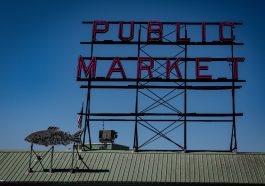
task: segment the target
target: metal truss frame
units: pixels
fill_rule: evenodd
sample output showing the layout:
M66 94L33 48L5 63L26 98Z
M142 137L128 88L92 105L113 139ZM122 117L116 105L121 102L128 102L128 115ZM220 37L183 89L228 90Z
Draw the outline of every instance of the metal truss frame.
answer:
M28 173L30 173L34 172L34 167L38 164L40 164L43 172L47 172L48 171L51 173L55 171L57 169L53 169L54 150L54 146L52 146L45 152L41 154L36 152L33 147L35 145L31 144L30 156L29 163ZM75 163L76 157L76 153L78 157L78 160L82 162L82 164L86 167L88 171L90 170L86 163L83 161L83 157L80 154L78 150L79 145L75 144L73 144L71 159L72 159L71 165L71 169L68 170L72 173L75 173L76 170L78 170L78 166L77 168ZM46 170L42 162L44 159L44 158L48 156L50 153L50 168ZM34 160L31 159L35 156L37 158ZM65 170L67 170L66 168Z
M53 146L47 150L44 154L41 154L41 155L36 152L33 147L33 144L31 144L31 149L30 153L29 166L28 171L29 173L33 172L33 168L38 164L40 164L42 168L42 169L45 173L46 169L45 170L44 166L42 162L45 157L50 153L51 153L50 162L50 167L49 172L52 172L53 168L52 169L53 165L53 158L54 150L54 146ZM32 162L32 157L33 157L35 156L37 161L36 162Z
M142 55L152 57L159 66L151 70L159 74L158 77L151 79L145 79L147 76L140 79L135 78L123 79L107 79L102 77L92 78L81 78L76 81L88 83L79 87L87 89L86 105L86 109L85 113L77 113L85 116L84 134L82 148L84 150L92 150L91 142L90 125L90 121L112 121L121 122L134 121L134 128L133 151L145 151L144 147L156 140L162 138L176 146L172 151L180 151L189 152L198 150L189 149L187 145L187 128L188 122L227 122L232 123L232 129L230 143L230 147L227 152L237 151L236 120L236 116L243 116L243 113L236 113L235 96L235 90L242 88L235 83L245 82L245 80L239 80L234 78L234 65L232 65L234 57L234 45L243 45L243 43L214 41L212 42L174 42L166 37L176 32L176 29L163 36L163 42L150 42L141 41L141 37L142 29L148 29L144 26L148 22L134 22L139 25L138 36L138 41L125 42L108 40L100 41L80 42L80 44L91 45L90 57L84 57L84 59L91 59L93 56L94 45L99 45L112 44L117 45L122 44L126 45L131 44L137 45L137 57L121 57L120 60L136 60ZM212 61L219 62L230 62L232 78L230 79L223 78L208 80L187 79L187 63L197 59L188 57L188 45L225 45L231 47L231 58L211 58ZM92 113L90 106L92 89L131 89L135 90L135 113ZM188 90L227 90L231 91L232 101L232 113L189 113L187 106L187 98ZM174 59L184 52L184 57L180 58L180 65L184 65L184 79L162 79L166 76L158 70L166 67L159 61L167 58L161 57L153 57L144 49L149 45L171 45L179 47L182 50L170 59ZM183 144L179 144L176 139L172 139L167 135L172 131L177 129L183 125ZM141 144L139 144L139 127L140 125L154 134ZM154 101L141 110L139 110L139 94L145 97ZM182 111L175 105L169 102L178 96L183 96L183 103L184 107ZM135 83L134 85L130 84L126 85L97 85L97 82L122 82ZM185 38L188 38L187 25L199 25L202 23L194 22L182 22L182 28L185 32ZM172 111L171 113L159 113L155 112L151 113L152 109L162 106ZM231 85L222 86L216 85L207 86L203 85L188 85L191 83L208 83L212 84L223 83L231 83ZM153 122L169 122L164 128L159 129L154 126ZM175 84L170 86L162 85L153 85L153 83L160 83L162 82L170 82ZM165 94L161 95L155 92L156 89L161 89L169 91ZM97 60L112 60L112 57L97 57ZM211 25L218 25L218 22L205 23ZM93 22L88 21L84 21L83 24L93 24ZM192 117L203 117L206 119L192 119ZM108 119L104 118L93 118L94 116L101 117L112 117ZM176 24L173 22L163 22L163 24ZM233 27L231 27L231 36L233 36ZM86 143L86 132L88 136L88 143ZM108 22L111 24L118 24L118 22ZM235 25L240 25L243 23L235 23ZM174 119L167 117L169 116L174 117ZM172 71L172 75L177 76ZM222 119L224 117L230 119ZM145 118L146 115L150 118ZM212 116L216 119L211 119ZM220 116L220 119L215 118ZM206 151L201 149L200 151Z

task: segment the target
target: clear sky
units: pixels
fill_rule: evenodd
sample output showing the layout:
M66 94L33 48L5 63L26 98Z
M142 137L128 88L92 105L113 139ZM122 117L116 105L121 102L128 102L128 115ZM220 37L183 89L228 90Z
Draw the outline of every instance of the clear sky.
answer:
M27 149L30 145L23 139L31 132L47 128L52 125L57 126L66 131L73 132L77 131L77 114L80 110L81 104L85 101L86 91L78 87L82 84L76 81L77 59L80 54L85 56L89 55L90 46L80 45L79 41L88 41L91 37L91 27L81 24L82 20L131 21L148 21L152 20L163 21L206 21L213 22L226 21L243 22L243 26L236 28L236 41L245 43L245 45L237 48L235 54L246 58L245 63L239 66L239 77L247 81L241 90L237 91L236 110L245 113L243 117L237 119L238 151L265 151L265 123L264 114L265 96L264 82L265 78L264 51L264 35L265 31L264 22L265 13L264 12L265 2L261 0L228 1L172 1L168 0L146 1L81 1L27 0L23 1L5 0L0 0L0 88L0 149ZM202 123L188 125L188 148L199 149L228 149L231 127L226 124L206 124ZM120 112L126 110L130 112L134 112L134 94L129 91L112 92L94 91L92 98L92 110L96 112ZM210 92L206 94L192 92L189 96L188 107L192 113L199 110L205 112L209 110L226 111L230 102L224 97L232 93L222 93L214 95ZM105 128L119 131L119 136L116 142L122 144L132 146L133 140L133 123L120 123L116 124L105 122ZM214 48L209 49L196 47L191 50L190 56L205 56L212 57L223 54L225 49ZM120 56L137 55L128 48L121 50L113 46L113 48L94 49L100 56L104 51L111 55ZM92 141L97 142L98 129L102 129L102 122L95 122L92 126ZM150 148L173 148L169 144L162 140L150 145ZM140 141L152 134L142 128L139 133ZM169 136L182 136L181 132L172 132ZM150 53L159 54L160 49L150 49ZM211 73L220 73L213 65ZM128 73L134 72L127 68ZM102 98L110 98L106 100Z

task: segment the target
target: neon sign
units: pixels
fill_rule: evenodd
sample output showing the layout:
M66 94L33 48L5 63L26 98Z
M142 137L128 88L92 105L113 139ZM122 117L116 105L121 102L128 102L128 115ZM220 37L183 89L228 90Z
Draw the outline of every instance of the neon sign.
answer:
M238 84L246 81L239 78L239 64L245 61L245 57L234 56L234 46L244 44L236 41L238 40L234 31L237 26L243 24L238 22L167 22L151 21L147 22L131 21L85 21L82 23L89 26L89 41L80 42L80 44L89 45L91 52L89 56L79 55L77 63L77 81L86 82L79 87L87 90L87 101L85 113L78 113L86 116L85 125L86 126L84 134L88 131L89 146L84 145L82 146L92 150L90 134L90 122L106 121L125 122L134 122L134 132L133 147L134 151L138 151L155 139L162 138L184 151L192 151L187 144L187 125L191 122L227 122L232 124L232 130L229 151L237 151L236 126L236 117L244 115L235 111L235 90L243 87ZM93 112L93 108L90 105L90 97L92 93L91 89L118 89L135 90L135 112L128 112L124 111L120 113L105 112ZM187 94L198 91L211 90L231 90L232 104L231 102L232 111L224 113L209 111L211 112L203 112L190 110L187 105ZM166 135L168 127L176 123L180 123L177 127L183 124L183 141L177 141ZM207 56L200 50L194 51L191 46L228 46L229 50L224 52L217 50L213 53L206 49ZM144 127L154 133L154 136L140 144L138 138L138 126ZM134 52L126 48L128 46L136 46L134 51L138 54L126 57L123 56ZM167 125L161 130L157 129L154 124L158 122ZM183 96L183 104L180 102L175 103L172 99ZM122 52L118 49L112 46L121 46ZM178 47L172 51L168 52L169 48ZM218 64L229 64L224 68ZM227 55L223 57L217 57L221 54ZM145 46L152 47L146 50ZM108 45L111 49L104 48ZM189 53L190 49L194 54ZM175 56L170 57L169 53ZM166 56L161 57L161 53ZM145 99L150 100L145 103ZM164 108L154 110L159 107Z
M202 22L200 26L201 26L201 41L194 42L192 38L184 37L183 39L181 36L180 30L183 23L177 22L175 23L176 33L175 42L171 42L170 44L174 45L182 44L187 45L191 44L195 45L204 44L209 44L214 45L214 43L219 44L231 44L235 41L235 37L233 33L224 34L224 28L234 28L236 23L232 22L222 22L214 24L219 28L219 41L207 41L206 28L207 24L211 25L211 23ZM78 80L82 78L82 71L85 78L97 78L97 65L98 61L96 56L92 56L88 62L81 55L78 60L77 77ZM121 44L133 44L133 40L135 37L135 22L124 22L122 21L118 23L117 43L121 41ZM147 22L147 34L145 39L147 43L153 43L160 44L164 43L163 39L164 35L162 22ZM151 57L138 57L134 60L137 61L137 73L135 78L140 79L143 77L141 75L143 71L147 72L149 79L155 78L153 74L155 59ZM210 57L197 57L190 60L195 62L194 69L195 67L195 75L196 79L212 79L212 75L208 74L202 75L201 72L207 73L208 67L207 63L202 64L202 62L210 62L215 61ZM179 62L188 60L184 58L178 58L172 59L168 58L164 58L166 68L164 72L166 79L170 79L172 77L170 75L173 70L177 75L178 79L183 79L183 72L181 72L179 66ZM108 32L110 28L110 23L106 21L94 21L92 28L92 43L97 42L102 42L106 43L111 41L97 41L97 34L103 34ZM105 78L110 79L113 73L119 73L122 79L127 79L126 72L123 67L123 61L118 57L113 57L111 66L110 66ZM228 62L233 62L233 69L234 79L238 79L238 62L244 62L245 59L241 57L235 57L231 58L227 57L222 60ZM129 36L125 36L123 29L125 24L129 25Z

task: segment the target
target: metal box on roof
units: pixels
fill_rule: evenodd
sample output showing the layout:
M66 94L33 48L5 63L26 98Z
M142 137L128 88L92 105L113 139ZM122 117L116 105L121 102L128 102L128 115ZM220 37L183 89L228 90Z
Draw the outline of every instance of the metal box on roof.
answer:
M113 130L99 130L99 141L102 143L113 143L114 141L117 137L117 132Z

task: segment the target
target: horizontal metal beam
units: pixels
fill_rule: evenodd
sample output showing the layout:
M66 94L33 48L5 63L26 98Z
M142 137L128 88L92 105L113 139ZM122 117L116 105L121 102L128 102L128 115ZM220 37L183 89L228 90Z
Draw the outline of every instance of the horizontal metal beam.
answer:
M211 42L181 42L183 41L177 42L152 42L142 41L139 43L138 41L134 41L126 42L121 41L103 40L105 41L101 41L85 42L80 42L80 44L112 44L119 45L117 44L135 45L139 45L137 44L144 45L244 45L244 43L230 42L213 41Z
M137 152L184 152L183 150L169 149L138 149ZM185 153L189 153L204 152L214 152L227 153L231 153L231 151L229 150L209 150L211 149L207 150L203 149L204 150L191 150L187 149L186 148Z
M204 149L200 150L190 150L188 149L184 152L189 153L204 152L209 152L207 153L212 152L216 152L227 153L231 153L231 151L229 150L209 150L211 149L207 150Z
M125 79L119 78L112 78L98 77L96 78L78 78L77 81L91 81L91 82L95 81L95 82L97 81L102 82L100 81L115 82L152 82L196 82L200 83L209 82L215 83L214 82L233 82L246 82L246 80L230 79L225 78L211 79L186 79L188 80L182 79L165 79L159 78L145 79L129 78Z
M183 113L92 113L88 114L84 113L78 113L79 115L96 116L118 116L122 117L123 116L180 116L197 117L222 117L239 116L243 116L243 113L234 113L236 114L230 113L185 113L187 114Z
M209 56L209 58L211 61L207 61L207 62L211 62L212 61L215 62L235 62L234 60L232 59L238 59L238 61L235 61L238 62L244 62L245 59L243 57L239 57L229 58L231 57L223 58L210 58ZM137 61L138 59L138 57L118 57L120 60L131 61ZM152 59L157 60L164 60L164 61L168 59L171 60L176 60L176 57L172 58L173 57L152 57ZM197 58L191 58L179 57L181 58L177 58L181 61L196 61ZM98 60L112 60L117 57L97 57L95 58ZM82 57L82 58L87 60L91 60L92 57ZM204 58L206 57L201 57Z
M180 85L172 86L154 86L150 85L150 86L145 85L141 86L142 85L136 86L138 85L119 86L110 86L92 85L91 86L85 85L81 85L80 88L84 88L99 89L138 89L136 88L141 89L181 89L198 90L224 90L235 89L239 89L243 87L241 86L178 86Z
M111 121L120 122L124 122L137 121L135 120L137 119L106 119L104 118L100 119L96 119L90 118L89 121ZM145 120L140 120L140 121L157 122L169 122L184 121L184 119L174 119L176 120L170 119L143 119ZM231 122L234 120L222 120L220 119L221 120L213 119L209 120L208 118L208 120L204 119L205 120L199 119L195 120L189 119L185 121L192 122ZM138 121L139 121L139 119L137 120Z
M202 22L178 22L182 25L202 25ZM205 22L206 25L221 25L219 24L223 22ZM148 24L148 22L146 21L134 21L134 24ZM174 22L161 22L162 24L175 25L178 21ZM108 22L110 24L118 24L121 22L119 21L105 21ZM81 23L86 24L93 24L94 21L84 21ZM243 25L243 23L241 22L233 22L235 26L236 25ZM123 21L124 24L130 24L130 21Z

